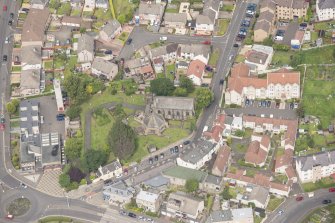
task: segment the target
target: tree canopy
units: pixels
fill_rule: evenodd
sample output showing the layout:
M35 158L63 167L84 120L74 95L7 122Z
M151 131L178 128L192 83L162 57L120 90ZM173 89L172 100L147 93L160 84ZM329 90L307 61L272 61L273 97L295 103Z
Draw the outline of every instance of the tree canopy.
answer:
M199 182L195 179L188 179L186 182L185 187L188 193L189 192L194 192L198 190L199 186Z
M59 178L59 182L60 186L65 188L69 186L70 184L70 176L66 173L64 173L60 175Z
M158 96L169 96L173 94L175 88L173 83L170 79L166 78L158 78L156 79L151 81L150 84L150 88L151 92L157 95Z
M191 93L193 92L195 88L194 89L193 81L190 79L184 76L181 76L179 80L179 86L182 88L186 89L187 93Z
M119 158L124 160L128 158L132 155L135 150L136 144L136 136L135 132L130 126L126 124L120 119L116 119L116 120L111 129L109 133L109 137L108 138L110 147L112 152Z
M66 110L66 114L70 119L71 120L76 118L80 116L81 108L79 105L73 105L71 106Z
M81 165L84 170L88 172L96 171L98 168L106 163L108 155L105 151L99 150L95 150L91 149L87 151L86 151L84 155L82 156Z
M196 95L195 97L196 101L196 105L197 109L201 109L200 110L210 105L211 103L214 99L214 95L212 91L210 89L206 88L198 88L195 93Z
M65 147L65 154L67 158L67 159L72 160L78 159L80 157L81 151L83 147L83 139L81 138L69 138L66 140Z

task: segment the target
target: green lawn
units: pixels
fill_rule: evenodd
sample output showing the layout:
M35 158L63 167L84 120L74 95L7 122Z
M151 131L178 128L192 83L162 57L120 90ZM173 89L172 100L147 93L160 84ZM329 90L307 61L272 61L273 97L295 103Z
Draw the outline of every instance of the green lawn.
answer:
M130 2L131 1L119 0L113 0L114 10L115 8L116 17L121 16L119 15L124 15L131 14L132 16L133 11L136 6L136 5Z
M215 50L211 53L210 57L209 62L208 64L213 67L216 67L218 59L219 59L220 53L219 49L213 49Z
M245 61L245 56L240 54L239 53L236 57L235 61L236 63L240 63Z
M124 42L128 39L129 33L125 32L122 32L118 38L120 40L124 43Z
M309 192L317 190L322 188L326 188L333 187L335 186L335 182L332 178L328 177L327 178L323 178L319 181L315 182L317 183L311 183L313 182L302 184L302 186L305 192Z
M165 13L178 13L179 11L179 5L175 5L177 6L175 8L171 7L167 7L165 11Z
M12 66L12 72L21 72L21 66Z
M329 30L334 28L330 25L328 24L335 24L335 21L326 21L328 22L323 22L315 23L314 25L314 29L317 30Z
M219 18L218 23L219 28L218 35L224 35L226 32L228 28L230 21L229 19L220 19Z
M224 4L221 10L223 11L232 12L234 8L234 5L228 5Z
M306 217L301 223L320 223L318 222L327 223L331 223L335 222L335 205L333 204L325 207L319 208L314 210L310 213Z
M261 223L263 220L263 218L259 216L255 215L254 216L254 223Z
M291 59L289 58L295 53L292 51L286 51L288 52L282 51L275 51L275 52L272 59L272 64L276 66L279 66L286 65L290 64Z
M294 53L292 61L293 65L306 64L330 64L335 63L335 58L333 55L334 49L335 51L335 46L333 45L331 46L324 47L301 51L297 52L299 53Z
M175 64L173 63L174 64L167 65L165 68L165 73L166 77L173 81L174 80L175 68Z
M271 212L275 210L284 200L284 198L277 197L273 195L271 195L270 198L269 202L266 208L266 210Z
M81 16L82 11L79 9L73 9L71 12L71 16Z
M286 183L288 180L287 176L284 174L279 174L281 175L277 175L274 177L276 182L280 183L284 183L282 182Z
M45 69L49 70L53 68L53 61L44 61L43 63L44 69Z
M77 58L77 56L73 56L73 55L69 57L67 64L65 67L64 74L67 75L71 72L71 69L73 69L77 63L78 56Z
M54 62L54 68L56 69L60 69L65 67L66 63L65 61L59 59L55 59Z

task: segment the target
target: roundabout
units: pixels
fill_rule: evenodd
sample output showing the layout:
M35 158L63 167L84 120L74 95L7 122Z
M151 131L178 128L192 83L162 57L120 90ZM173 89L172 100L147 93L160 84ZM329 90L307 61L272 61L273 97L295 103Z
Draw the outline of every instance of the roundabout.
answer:
M6 211L9 214L16 216L21 216L25 214L30 210L31 204L30 200L26 198L22 197L14 200L7 206Z

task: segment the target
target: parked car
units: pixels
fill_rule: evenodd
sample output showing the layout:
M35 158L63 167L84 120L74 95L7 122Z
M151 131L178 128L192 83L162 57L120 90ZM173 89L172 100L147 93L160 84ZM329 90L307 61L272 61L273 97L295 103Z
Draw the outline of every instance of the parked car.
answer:
M6 56L8 55L3 55L3 62L6 62L8 57Z
M0 118L0 123L3 124L5 123L5 118L3 117Z
M271 101L267 101L267 107L270 107L271 105Z
M14 17L14 13L10 13L10 19L13 19Z
M186 142L185 140L183 144L186 145L190 144L190 140L186 140Z
M234 45L233 43L233 47L239 47L239 44L235 43Z
M149 164L153 164L153 158L149 158Z
M258 107L262 107L262 101L259 101L258 103Z
M209 45L211 45L211 41L207 40L208 41L203 41L202 44Z
M164 159L164 153L161 153L160 156L161 159Z
M291 110L292 109L294 108L294 104L292 103L291 102L289 106Z
M129 38L126 42L127 45L130 45L132 42L132 38Z
M162 36L161 38L160 36L160 41L166 41L167 39L167 37L166 36Z
M113 53L112 50L107 50L103 53L106 55L111 55Z
M209 84L205 83L203 83L202 82L201 87L209 87Z
M220 79L220 84L223 85L224 83L224 79Z
M283 210L279 210L278 213L280 215L281 215L285 212Z
M12 26L13 22L14 21L10 20L8 21L8 25Z
M248 99L246 99L245 104L245 105L249 105L250 104L250 100Z
M329 204L333 202L329 199L325 199L327 200L323 200L322 203L323 204Z
M63 121L65 118L65 114L57 114L56 117L57 121Z
M129 212L128 215L129 217L136 218L136 214L135 214L131 212Z
M154 158L155 161L158 161L159 158L157 154Z
M174 148L172 148L174 147L170 148L170 153L173 154L174 152Z
M10 220L14 219L14 215L8 214L7 214L5 218L9 220Z
M6 37L5 40L5 44L8 44L9 42L9 37Z
M296 201L302 201L304 198L302 196L298 196L297 198L296 196Z
M330 187L332 188L329 188L329 192L335 192L335 188L334 187Z
M174 149L174 153L179 153L179 148L176 146Z
M3 131L5 128L5 124L1 123L0 126L0 131Z
M280 103L278 102L276 102L276 108L279 108L280 107Z

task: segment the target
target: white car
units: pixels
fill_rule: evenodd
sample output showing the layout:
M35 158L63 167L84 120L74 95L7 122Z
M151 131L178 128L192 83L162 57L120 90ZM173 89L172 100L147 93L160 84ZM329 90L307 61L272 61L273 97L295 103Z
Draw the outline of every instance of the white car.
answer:
M160 36L160 41L166 41L167 39L167 37L163 36L161 38Z
M278 213L278 215L281 215L285 212L283 210L279 210Z
M8 44L9 42L9 37L6 37L5 40L5 44Z

